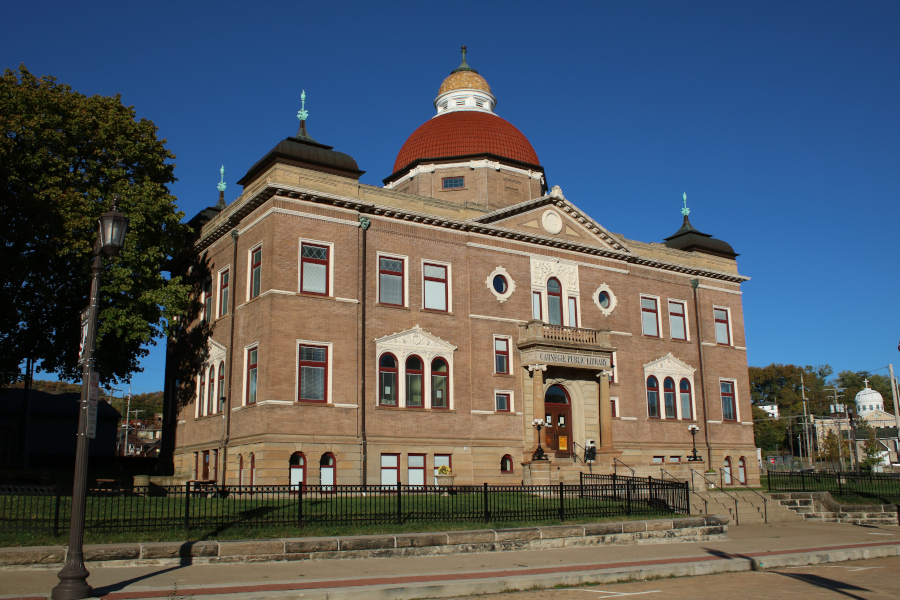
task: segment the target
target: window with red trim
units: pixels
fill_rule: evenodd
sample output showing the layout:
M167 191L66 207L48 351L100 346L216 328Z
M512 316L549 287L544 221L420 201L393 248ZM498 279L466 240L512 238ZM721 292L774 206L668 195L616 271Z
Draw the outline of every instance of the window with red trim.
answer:
M329 283L329 246L301 243L301 292L320 295L328 295Z
M380 482L382 486L396 486L400 483L399 474L399 454L381 454L380 458L381 476Z
M299 361L299 400L311 402L325 402L327 386L327 347L323 347L308 345L301 345Z
M511 474L514 470L512 458L510 455L504 455L501 460L501 464L500 469L502 474Z
M379 258L379 303L384 304L402 306L404 305L404 260L400 258L386 257L383 256Z
M220 273L220 280L219 287L220 291L219 298L219 316L225 316L228 312L229 290L229 268Z
M736 411L734 387L734 382L721 381L720 385L722 404L723 420L728 421L736 421Z
M257 398L258 374L258 347L255 347L247 350L247 404L252 404L256 402Z
M730 337L729 314L726 309L714 308L714 314L716 338L716 343L720 345L730 345L731 343Z
M261 246L251 251L251 257L249 298L253 299L259 296L261 287L261 276L262 254Z
M677 417L675 395L675 384L672 378L667 377L664 381L664 386L663 390L664 396L665 418L668 419L674 419Z
M406 382L406 407L417 408L423 407L423 362L418 356L411 356L407 358L405 366Z
M647 389L648 413L649 418L654 419L660 419L659 392L659 387L658 380L653 376L648 377L646 385Z
M670 338L678 340L686 340L686 330L685 307L684 303L669 300L668 304L669 310Z
M424 309L448 312L448 267L444 265L425 263L423 265L423 281Z
M547 283L548 303L548 322L553 325L562 325L562 289L559 281L555 278L550 278Z
M432 361L431 370L431 407L442 409L449 408L449 374L447 362L442 358L436 358Z
M682 419L693 420L691 385L687 378L682 378L679 385L680 389L681 415Z
M509 355L509 339L496 337L494 339L495 369L495 373L500 374L509 374L510 370Z
M408 454L407 465L407 485L423 486L426 485L425 468L426 470L426 455L422 454Z
M221 401L221 399L225 394L225 387L224 389L225 381L225 365L224 361L220 361L218 368L218 379L217 394L216 399L217 403Z
M198 402L198 416L204 416L203 409L204 402L206 395L206 369L201 370L199 387Z
M658 316L658 304L656 299L641 296L641 308L642 330L643 335L649 337L659 337Z
M542 300L540 292L533 292L532 297L532 306L533 314L532 318L536 320L542 320Z
M437 477L439 474L439 469L443 466L445 466L452 471L452 455L446 454L435 454L434 457L433 473L434 477L434 485L438 485Z
M509 393L495 393L495 410L498 412L510 412L511 408L510 395Z
M209 385L207 397L207 414L213 414L216 412L215 395L215 367L210 365L208 375Z
M611 407L611 417L615 418L618 417L617 410L617 404L618 404L616 399L610 399Z
M212 308L213 304L212 289L212 283L210 279L204 282L202 291L203 299L203 304L201 320L204 322L208 322L213 320L213 315Z
M397 387L398 383L397 366L397 360L391 353L384 353L379 360L379 404L383 406L397 406Z

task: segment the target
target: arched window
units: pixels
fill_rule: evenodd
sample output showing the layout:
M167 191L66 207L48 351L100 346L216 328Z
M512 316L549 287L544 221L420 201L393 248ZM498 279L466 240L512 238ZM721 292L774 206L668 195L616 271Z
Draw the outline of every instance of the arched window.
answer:
M201 371L200 377L199 392L198 416L204 416L203 408L204 402L206 395L206 373L205 369Z
M215 366L209 366L209 382L207 398L207 414L213 414L216 412L215 393Z
M558 404L569 404L569 398L566 389L559 385L551 385L545 394L545 403Z
M406 361L406 407L421 408L423 405L423 362L418 356L409 356Z
M240 486L244 485L244 461L243 456L241 453L238 457L238 469L239 473L238 482Z
M443 358L436 358L432 361L431 370L431 408L449 408L449 373L447 363Z
M225 395L224 381L225 379L225 365L224 361L220 361L218 369L218 391L216 399L218 404Z
M391 353L386 353L381 356L379 363L379 404L385 406L397 406L397 360Z
M300 490L306 483L306 460L305 455L301 452L294 452L289 459L289 483L292 490Z
M254 453L250 453L249 476L249 485L252 487L255 481L255 457Z
M689 381L684 377L680 382L681 418L689 420L693 419L692 407L691 386Z
M647 390L648 412L648 416L653 419L657 419L660 418L659 394L659 388L658 381L653 375L647 378Z
M667 377L664 381L664 395L665 417L667 419L675 419L677 416L676 412L675 389L674 379Z
M504 455L501 460L501 473L508 474L513 473L513 466L512 457L509 455Z
M746 485L747 481L746 472L746 461L744 457L740 457L738 464L738 479L739 483Z
M560 282L555 278L550 278L547 283L548 297L548 313L549 323L555 325L562 325L562 292Z
M723 485L732 485L732 461L730 457L726 457L724 460L723 471Z
M332 490L335 484L336 470L335 463L336 463L334 455L329 452L322 455L320 459L320 482L323 491L328 491Z

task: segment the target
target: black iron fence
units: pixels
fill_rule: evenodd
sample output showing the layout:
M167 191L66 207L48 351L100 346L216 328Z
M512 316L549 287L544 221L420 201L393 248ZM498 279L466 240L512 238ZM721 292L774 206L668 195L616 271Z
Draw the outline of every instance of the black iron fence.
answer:
M788 472L768 470L767 475L767 485L769 491L800 491L808 492L819 491L826 491L839 496L859 496L865 498L882 499L886 501L900 502L900 476L887 474L844 472L816 472L794 471Z
M657 516L689 513L688 483L609 475L583 475L579 483L538 486L461 485L445 486L357 486L353 485L257 486L221 486L190 483L180 486L154 486L89 491L86 506L85 531L154 530L241 526L295 526L350 524L400 524L414 522L469 522L476 523L559 520L629 516ZM71 512L71 490L60 486L0 486L0 532L44 531L56 535L67 530Z

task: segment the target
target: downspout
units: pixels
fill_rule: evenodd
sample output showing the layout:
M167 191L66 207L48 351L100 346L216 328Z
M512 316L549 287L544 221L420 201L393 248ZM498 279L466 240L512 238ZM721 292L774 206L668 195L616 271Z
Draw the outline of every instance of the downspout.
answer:
M236 228L230 232L233 243L233 258L230 269L230 279L229 286L231 290L230 296L231 304L230 311L231 319L230 338L228 347L227 366L229 375L227 389L234 391L231 384L233 371L233 354L236 313L235 315L237 292L237 246L239 234ZM227 479L227 464L228 445L230 438L230 420L231 411L230 406L232 394L229 393L223 407L225 420L223 445L221 454L222 468L222 485L226 485Z
M707 449L708 463L707 469L712 468L712 460L711 447L708 428L709 424L707 397L705 385L705 373L703 355L703 347L701 337L701 327L699 301L699 280L695 278L690 280L691 285L693 289L693 295L695 310L695 318L697 330L697 342L699 354L700 380L699 390L701 391L701 395L703 410L703 419L706 421L703 428L705 444Z
M361 460L361 485L367 485L367 469L368 465L367 448L366 412L367 406L366 376L367 368L366 362L367 346L366 325L367 285L367 231L371 223L370 219L360 215L359 220L362 238L361 249L362 256L361 261L360 323L360 333L361 347L359 359L360 369L360 416Z

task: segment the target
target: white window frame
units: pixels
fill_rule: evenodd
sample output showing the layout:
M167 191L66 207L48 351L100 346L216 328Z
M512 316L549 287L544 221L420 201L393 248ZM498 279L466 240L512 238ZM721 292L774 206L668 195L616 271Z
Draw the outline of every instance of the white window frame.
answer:
M295 389L293 399L294 403L327 404L334 404L332 391L333 387L333 343L320 341L297 339L295 346L295 370L294 387ZM326 387L325 391L326 399L324 403L316 401L301 401L299 397L300 361L300 356L301 346L305 345L323 347L327 348L326 369Z
M739 424L741 420L739 405L738 389L737 380L732 378L724 378L720 377L718 381L720 384L723 382L727 382L732 383L734 395L734 402L735 420L733 421L724 419L724 410L722 413L722 423L732 423ZM717 389L717 394L721 411L722 406L721 385Z
M730 307L716 305L712 305L713 313L713 322L714 326L713 330L715 338L715 345L734 347L735 343L733 332L733 321ZM719 343L716 329L715 314L714 310L722 310L726 311L728 322L728 332L729 340L728 344L723 344Z
M334 267L335 261L334 246L334 242L323 241L300 237L298 241L297 260L298 258L297 273L297 289L299 293L308 293L302 291L302 246L304 243L317 246L324 246L328 247L328 280L325 297L334 297ZM315 295L319 295L317 294L309 293Z
M513 375L514 371L513 363L512 340L512 336L496 334L492 336L491 357L493 362L492 371L494 375ZM498 339L507 341L507 363L508 371L505 373L501 373L496 370L496 341Z
M421 309L440 313L442 312L453 313L453 297L452 274L452 264L445 261L425 259L423 258L420 263L421 283L422 294L421 295ZM447 307L446 311L441 311L437 309L425 309L425 276L424 269L426 263L438 266L442 266L446 268L447 303Z
M689 319L687 307L688 305L687 301L673 298L667 298L667 319L669 322L669 338L673 340L691 342L690 334ZM671 315L668 304L669 302L681 304L684 310L683 319L684 319L685 339L678 338L671 337Z
M659 388L659 403L660 417L649 420L656 422L688 421L697 420L697 389L694 376L697 370L684 362L676 358L669 353L665 358L675 359L668 362L668 367L661 366L659 359L644 365L642 387L643 403L647 406L647 379L653 375L657 380ZM676 417L672 419L665 418L664 380L668 377L674 380ZM680 395L680 379L687 379L691 386L691 404L693 420L686 418L682 413Z
M262 258L260 269L260 293L255 297L251 297L252 287L252 275L253 255L255 251L264 249L262 241L261 243L256 244L249 249L247 255L247 272L246 301L248 302L252 299L259 298L262 294L262 267L265 262L265 257Z
M516 288L515 282L505 268L499 266L486 277L485 283L488 289L497 299L501 303L506 301L512 294ZM504 277L507 283L507 290L502 294L496 291L493 286L493 279L499 275Z
M610 397L611 402L614 404L615 408L615 417L612 418L621 418L622 416L620 410L620 405L619 398L617 397ZM646 396L646 391L645 394Z
M423 361L423 406L414 408L414 410L432 410L431 380L432 372L432 362L439 357L447 363L449 380L448 393L448 407L432 409L436 411L451 411L455 409L454 402L454 392L455 382L452 356L442 352L438 353L411 351L405 351L387 346L378 352L375 363L376 369L376 384L375 403L376 407L393 409L398 408L406 408L406 360L411 356L418 356ZM397 392L398 396L396 406L386 406L380 404L380 359L383 354L392 354L397 360ZM329 375L330 367L331 354L329 354Z
M229 277L229 281L228 285L229 297L234 293L234 273L229 263L217 272L217 281L216 285L217 289L216 314L216 319L220 318L228 315L222 313L222 274L226 271L228 271ZM231 307L226 307L227 309Z
M260 355L260 343L256 340L255 342L245 345L243 349L243 358L242 395L242 406L252 406L260 403L259 395L260 369L259 365L261 364ZM255 404L248 404L248 392L249 394L248 383L249 351L255 348L257 349L257 398Z
M388 307L397 306L409 307L409 293L410 265L409 256L392 253L378 251L376 254L375 269L376 267L376 285L375 304ZM385 258L398 259L403 261L404 268L403 277L403 305L382 304L380 296L380 258Z
M507 389L495 389L492 397L493 409L494 412L500 414L515 414L516 412L515 408L514 391ZM509 399L509 409L506 411L501 411L497 409L496 402L496 396L500 394L508 395Z
M214 299L213 291L215 286L211 278L201 285L201 292L200 296L201 304L201 323L212 323L216 317L210 313L212 313L216 303ZM208 284L208 292L207 289L207 282ZM214 300L212 301L208 303L209 300Z
M643 293L639 295L639 301L638 306L640 313L640 325L642 337L652 339L666 339L662 326L661 309L661 297ZM642 299L653 299L656 303L656 315L658 336L651 336L644 333L643 321L644 313L642 303Z
M613 351L611 354L612 362L613 380L611 383L617 384L621 384L619 379L618 360L617 351Z
M592 297L595 306L600 309L600 312L603 313L603 316L608 317L616 307L618 303L616 296L608 285L602 282L594 293ZM600 292L606 292L609 296L609 306L605 308L600 304Z

